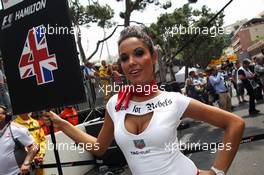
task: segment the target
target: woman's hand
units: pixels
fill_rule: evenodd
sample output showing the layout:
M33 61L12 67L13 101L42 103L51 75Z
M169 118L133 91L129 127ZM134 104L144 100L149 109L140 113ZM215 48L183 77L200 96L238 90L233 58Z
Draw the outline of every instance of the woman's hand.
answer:
M45 121L47 119L52 121L54 125L54 127L61 128L66 121L64 120L59 116L55 113L51 111L47 112L43 112L41 115L44 117ZM50 125L48 122L47 125Z
M32 165L28 164L30 165L26 165L22 164L20 170L20 175L25 175L29 173L30 167Z

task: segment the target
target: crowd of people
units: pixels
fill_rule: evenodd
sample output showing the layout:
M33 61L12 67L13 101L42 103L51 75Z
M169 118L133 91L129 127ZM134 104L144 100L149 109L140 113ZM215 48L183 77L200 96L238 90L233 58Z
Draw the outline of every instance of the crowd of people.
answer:
M100 84L103 89L104 97L104 102L105 104L108 100L113 94L114 93L108 93L107 87L111 84L115 83L115 85L120 85L124 83L125 81L121 67L119 62L120 61L109 64L107 64L105 60L102 60L100 66L97 66L93 63L88 61L82 69L85 84L85 88L86 94L92 95L92 99L90 103L95 103L95 102L97 98L96 94L98 93L98 85ZM89 97L86 98L90 99ZM88 81L88 86L87 84Z
M249 59L239 60L234 63L228 61L224 61L221 66L211 67L208 68L204 71L198 71L200 72L190 71L189 76L186 80L186 95L207 104L212 105L217 104L220 108L230 112L234 107L234 105L232 105L231 98L235 92L239 104L249 102L249 114L256 114L260 112L255 107L256 101L263 101L264 85L264 55L260 55L251 60ZM249 95L249 101L245 99L245 95Z
M221 65L207 68L203 71L190 71L185 83L185 91L187 96L195 99L210 105L218 105L220 108L230 112L235 108L231 101L231 97L235 95L239 105L249 102L249 114L256 114L260 112L255 107L256 102L263 100L264 86L264 69L263 56L260 55L251 59L238 60L234 62L229 62L229 60L224 61ZM99 67L88 61L83 69L83 73L85 80L89 80L94 83L88 88L90 90L89 94L93 96L94 102L96 99L96 95L94 87L100 82L103 87L107 87L107 85L114 82L117 84L121 84L125 81L119 77L125 77L120 66L120 61L107 65L104 59ZM106 102L110 98L109 94L104 94L104 99ZM94 81L99 77L101 81ZM246 97L247 94L249 98Z
M119 77L123 75L123 73L118 62L115 62L111 64L107 64L105 60L102 60L100 66L96 66L94 63L87 61L85 65L82 69L83 69L83 73L84 79L89 79L99 77L103 78L110 77Z

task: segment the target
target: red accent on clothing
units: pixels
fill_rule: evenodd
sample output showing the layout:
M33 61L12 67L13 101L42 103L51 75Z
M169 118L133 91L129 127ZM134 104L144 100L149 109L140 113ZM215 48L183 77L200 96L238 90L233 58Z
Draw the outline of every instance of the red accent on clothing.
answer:
M149 91L140 91L138 92L136 89L138 88L136 87L141 85L136 85L137 86L132 85L126 86L119 91L118 94L118 98L115 109L117 110L115 111L119 111L123 102L124 102L124 109L127 109L129 104L130 99L131 101L132 96L136 96L141 97L152 95L154 93L153 88L155 86L157 86L157 84L156 80L152 80L148 86L150 86L149 89ZM142 90L142 89L145 90L145 88L139 88ZM125 99L125 103L124 101Z
M75 126L76 125L78 125L78 117L76 109L74 107L68 108L69 107L64 107L64 109L60 115L60 117L66 120L71 123L71 124Z

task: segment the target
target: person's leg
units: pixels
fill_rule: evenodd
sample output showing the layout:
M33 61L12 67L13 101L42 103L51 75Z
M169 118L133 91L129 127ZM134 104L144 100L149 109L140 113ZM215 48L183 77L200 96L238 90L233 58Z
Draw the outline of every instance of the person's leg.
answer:
M219 108L224 109L222 110L226 110L225 106L226 107L225 105L227 103L225 101L225 97L224 93L219 93Z
M208 104L212 106L213 106L214 100L214 95L213 94L209 94L208 97Z
M244 95L241 95L242 102L246 102Z
M225 93L223 94L224 98L224 109L227 111L231 112L232 108L231 99L231 97L229 93Z
M247 88L247 89L249 96L249 112L252 112L256 111L255 106L255 96L253 88Z
M227 100L227 96L231 94L229 92L227 93L223 93L223 109L227 111L228 111Z
M242 102L247 102L245 99L245 95L244 97L245 92L245 88L244 88L243 84L238 84L238 92L242 100Z
M240 105L241 102L242 104L242 99L240 95L237 95L237 99Z
M205 104L209 104L209 98L208 93L205 93L204 91L203 96L203 101Z
M241 97L239 92L239 88L237 84L234 83L233 86L234 84L234 88L236 92L236 96L239 103L240 104L242 102L240 97Z
M255 91L255 97L257 101L262 100L263 100L262 89L260 86L256 88Z

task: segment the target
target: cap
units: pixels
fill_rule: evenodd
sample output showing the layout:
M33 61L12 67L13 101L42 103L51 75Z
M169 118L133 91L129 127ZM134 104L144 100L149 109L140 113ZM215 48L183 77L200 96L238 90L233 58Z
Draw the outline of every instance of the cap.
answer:
M244 59L242 63L245 64L250 64L251 62L251 60L247 58L245 59Z

